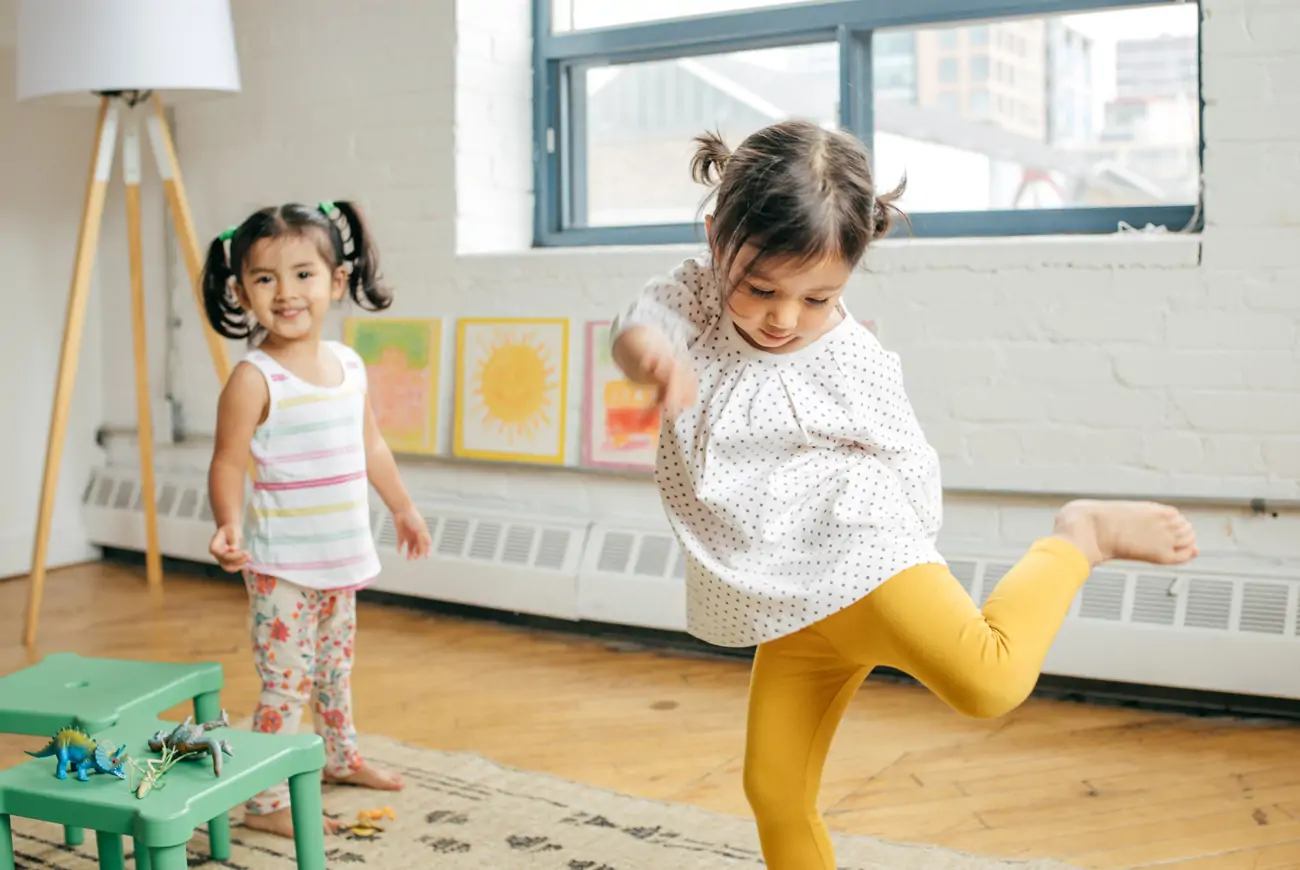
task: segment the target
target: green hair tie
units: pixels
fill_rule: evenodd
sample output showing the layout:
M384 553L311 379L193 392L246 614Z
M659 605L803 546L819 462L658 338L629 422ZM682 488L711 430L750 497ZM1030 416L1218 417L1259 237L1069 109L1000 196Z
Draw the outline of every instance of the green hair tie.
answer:
M219 240L223 242L229 241L233 236L238 228L233 226L223 231L219 236Z
M335 209L335 205L333 201L321 201L318 206L318 207L327 217L331 215L332 211Z

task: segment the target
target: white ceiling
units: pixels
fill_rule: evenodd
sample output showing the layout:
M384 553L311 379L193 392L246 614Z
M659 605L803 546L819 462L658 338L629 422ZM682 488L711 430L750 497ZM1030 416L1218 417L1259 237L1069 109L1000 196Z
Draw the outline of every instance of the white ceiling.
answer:
M13 46L16 36L16 0L0 0L0 47Z

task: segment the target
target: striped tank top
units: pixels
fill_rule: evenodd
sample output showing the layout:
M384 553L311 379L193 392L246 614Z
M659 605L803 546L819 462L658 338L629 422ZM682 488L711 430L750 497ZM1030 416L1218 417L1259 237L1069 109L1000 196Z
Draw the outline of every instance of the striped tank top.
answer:
M380 566L371 530L364 436L366 371L362 360L349 346L327 340L325 344L340 360L344 374L339 385L325 388L302 381L261 350L253 350L244 358L263 372L270 396L268 417L255 431L251 444L256 474L244 523L245 547L250 556L248 570L314 589L356 588L376 579Z

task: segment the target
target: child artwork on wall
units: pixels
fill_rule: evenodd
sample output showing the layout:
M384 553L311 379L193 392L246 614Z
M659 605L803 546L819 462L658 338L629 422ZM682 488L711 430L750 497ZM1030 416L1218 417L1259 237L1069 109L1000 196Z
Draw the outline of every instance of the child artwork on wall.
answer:
M586 369L582 456L583 464L592 467L629 470L653 471L660 426L660 416L655 408L655 388L628 381L613 362L610 350L610 322L601 321L587 323L587 364Z
M344 342L355 350L365 363L370 399L380 431L394 453L431 454L437 452L439 383L442 345L442 319L352 318L345 319Z
M469 318L458 321L454 438L453 454L460 457L500 461L564 464L569 342L569 322L565 319Z

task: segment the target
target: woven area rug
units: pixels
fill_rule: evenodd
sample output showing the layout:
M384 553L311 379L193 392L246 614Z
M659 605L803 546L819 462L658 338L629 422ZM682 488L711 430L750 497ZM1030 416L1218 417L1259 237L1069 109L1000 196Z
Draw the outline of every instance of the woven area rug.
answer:
M443 753L370 736L362 738L362 750L376 762L403 772L408 784L403 793L381 793L345 788L326 788L326 812L349 821L361 810L391 805L397 820L383 820L384 831L368 839L345 834L327 838L328 866L402 870L673 870L754 870L763 866L751 820L717 814L685 805L673 805L616 794L546 775L505 768L476 755ZM1012 862L887 842L868 837L842 835L835 837L839 870L1072 870L1056 862ZM96 870L93 835L77 849L62 846L58 827L15 818L13 827L18 870ZM207 841L201 833L191 844L190 867L208 870L294 870L292 842L235 826L233 855L228 862L206 861Z

